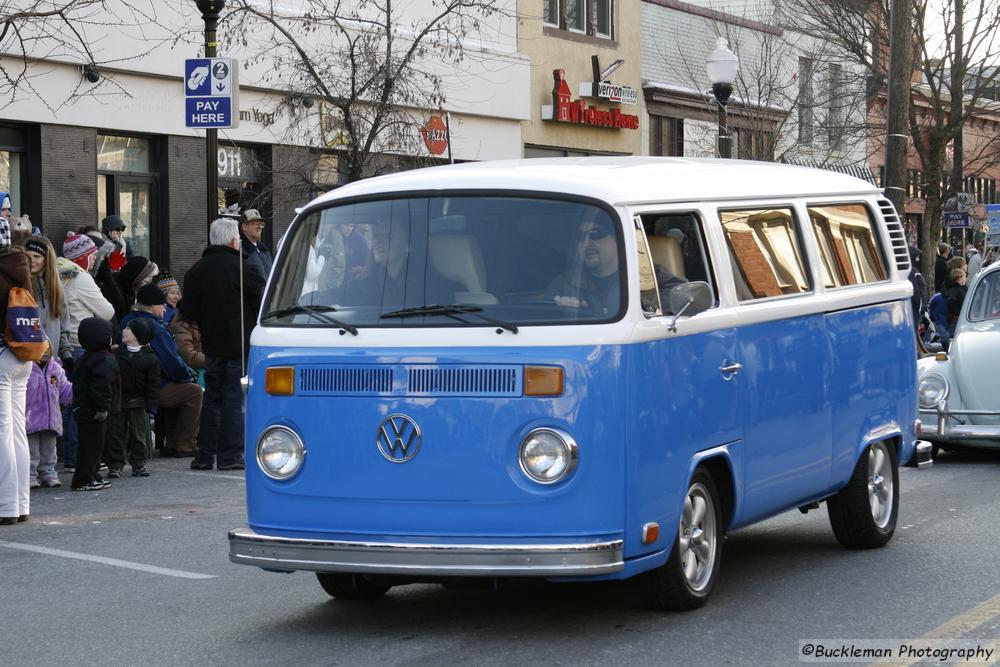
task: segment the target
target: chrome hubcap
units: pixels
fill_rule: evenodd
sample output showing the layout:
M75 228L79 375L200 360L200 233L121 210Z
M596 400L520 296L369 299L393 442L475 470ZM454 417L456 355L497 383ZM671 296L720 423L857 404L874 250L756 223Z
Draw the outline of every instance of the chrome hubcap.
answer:
M705 588L710 581L713 572L716 555L716 519L711 497L703 484L697 483L690 488L686 497L680 523L679 546L680 563L688 584L692 590L699 591Z
M893 498L894 491L891 465L891 458L884 443L878 443L870 447L868 457L868 490L869 502L873 520L879 528L886 528L892 516Z

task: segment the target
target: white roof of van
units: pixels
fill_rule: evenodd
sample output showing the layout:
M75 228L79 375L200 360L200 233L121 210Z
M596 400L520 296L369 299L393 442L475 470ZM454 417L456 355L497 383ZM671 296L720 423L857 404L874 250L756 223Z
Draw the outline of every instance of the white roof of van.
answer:
M312 205L330 202L343 198L406 191L422 192L444 190L523 190L544 191L592 197L614 204L633 204L658 202L745 199L761 197L793 197L881 193L879 189L864 180L833 171L775 163L728 159L667 158L652 157L584 157L476 162L419 169L358 181L341 187L314 200Z

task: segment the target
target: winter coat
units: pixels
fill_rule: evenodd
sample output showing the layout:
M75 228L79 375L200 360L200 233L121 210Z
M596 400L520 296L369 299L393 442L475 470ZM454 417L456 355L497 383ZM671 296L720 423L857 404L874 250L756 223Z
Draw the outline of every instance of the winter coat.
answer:
M940 292L949 277L949 271L947 265L948 258L938 254L935 260L935 270L934 274L935 292Z
M258 272L250 269L240 252L228 246L210 245L203 253L202 258L185 274L182 308L183 315L197 322L202 338L202 348L206 356L234 360L240 358L243 350L248 349L249 337L256 320L262 297L265 282ZM244 320L243 324L244 340L240 334L241 324L240 320L241 298L243 303ZM243 261L243 293L240 292L240 265Z
M953 334L953 328L952 324L949 320L947 304L944 295L939 292L932 297L928 306L928 313L940 337L950 339Z
M62 305L62 315L59 319L49 316L49 305L46 300L46 287L44 279L37 275L34 279L34 295L37 303L41 324L52 347L54 355L61 359L71 356L71 348L69 334L69 312L65 294L63 294Z
M112 242L106 242L102 244L98 241L98 248L95 254L95 259L91 274L106 300L114 307L114 318L120 319L126 315L131 306L127 302L123 294L110 263L112 257L119 249L117 245Z
M968 254L967 271L967 278L970 283L974 276L978 273L982 266L982 257L977 250L973 250Z
M10 291L13 287L19 287L30 290L30 264L26 253L21 251L8 251L0 256L0 344L6 325L7 307Z
M109 348L112 335L112 327L110 321L94 318L90 318L81 323L79 330L79 340L86 352L75 365L72 379L74 414L77 421L93 421L96 413L105 412L110 415L119 413L121 401L119 367L114 355Z
M160 366L156 356L148 345L144 345L136 352L131 351L124 345L120 345L115 354L120 371L122 404L123 409L140 408L151 414L155 414L160 392L161 384Z
M67 378L59 361L51 358L44 366L33 362L27 386L26 405L26 430L29 434L44 431L52 431L59 435L63 434L63 423L60 405L70 405L73 401L72 384Z
M241 244L248 266L255 270L265 282L269 276L273 263L273 256L269 249L261 242L254 244L241 234Z
M149 346L159 363L162 378L164 382L186 383L191 381L197 374L188 367L184 360L178 353L177 345L172 334L156 316L151 313L137 310L130 313L120 322L122 330L132 321L139 318L145 319L153 325L155 335Z
M206 359L201 347L201 336L197 324L189 319L180 316L176 316L171 320L169 328L174 337L178 351L183 360L193 369L200 370L206 368Z
M68 322L67 328L70 346L74 349L79 348L78 328L81 321L90 317L97 317L107 320L113 319L115 312L113 305L106 299L90 274L85 270L70 260L60 257L57 262L67 304Z

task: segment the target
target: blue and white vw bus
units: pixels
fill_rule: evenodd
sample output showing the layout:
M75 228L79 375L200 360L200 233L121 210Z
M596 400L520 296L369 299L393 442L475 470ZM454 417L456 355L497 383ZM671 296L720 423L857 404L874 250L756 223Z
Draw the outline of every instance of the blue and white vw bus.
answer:
M569 582L643 577L645 591L662 608L691 609L704 603L716 580L725 532L826 500L835 536L848 548L882 547L894 534L899 504L898 465L929 462L929 444L916 442L916 357L906 243L895 211L875 187L846 175L795 167L738 161L643 158L587 158L467 164L414 171L351 184L313 201L298 214L282 244L252 340L248 374L246 470L249 527L230 532L230 559L269 571L315 571L324 590L338 598L379 597L394 585L461 578L541 577Z

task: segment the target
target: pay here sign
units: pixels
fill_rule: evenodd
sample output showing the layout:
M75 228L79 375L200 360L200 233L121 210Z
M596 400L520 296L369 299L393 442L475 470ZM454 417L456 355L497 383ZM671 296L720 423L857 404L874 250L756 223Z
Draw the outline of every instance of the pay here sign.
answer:
M185 60L184 90L185 94L185 125L189 128L234 128L239 124L238 101L238 60L225 58L203 58Z

